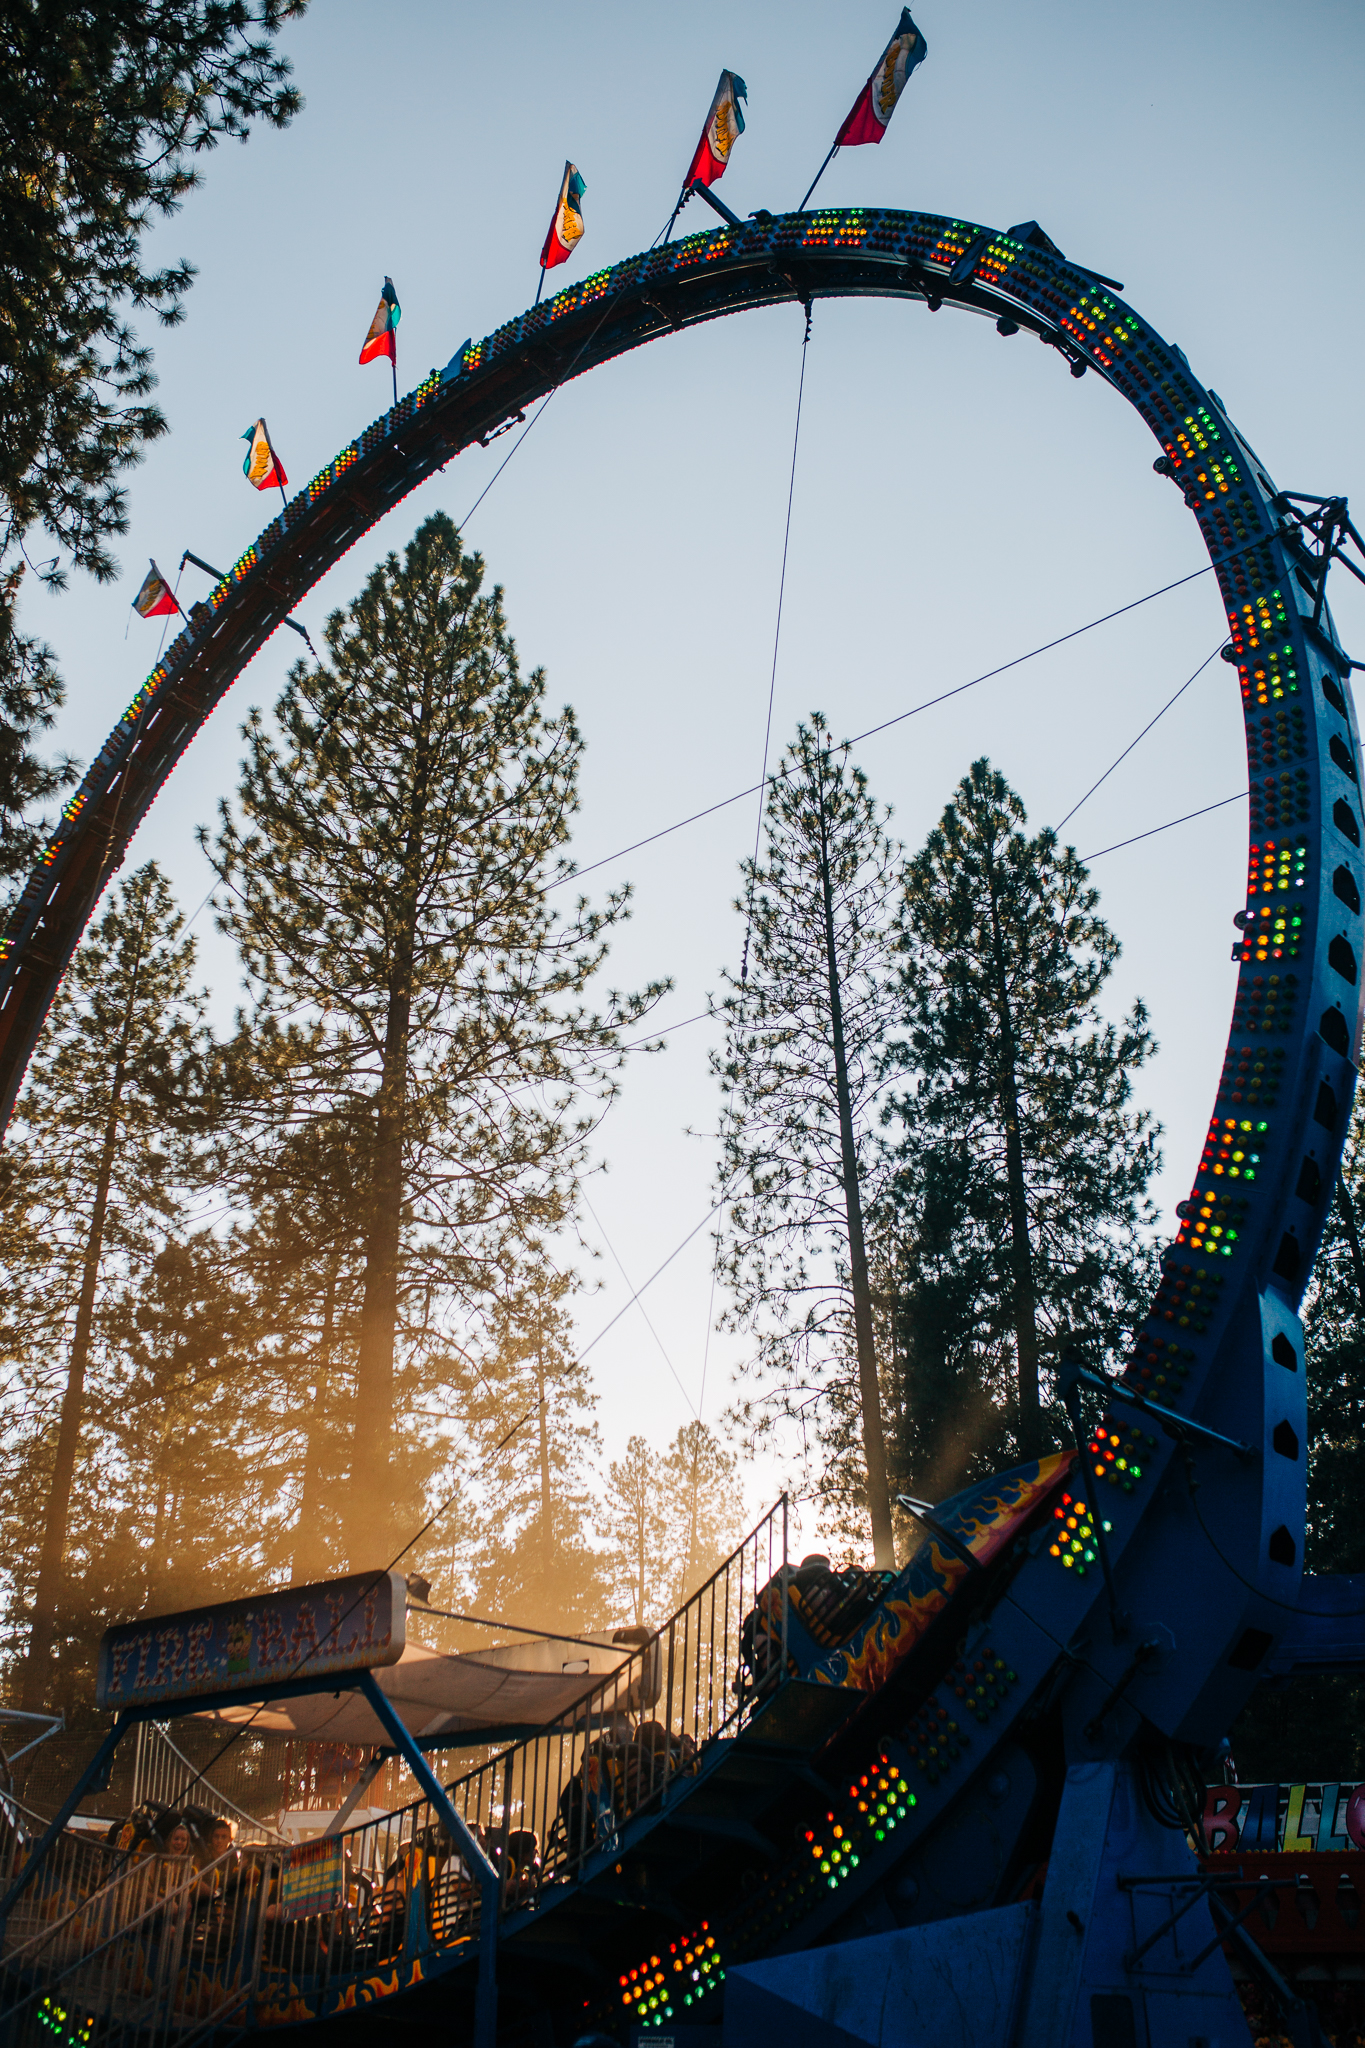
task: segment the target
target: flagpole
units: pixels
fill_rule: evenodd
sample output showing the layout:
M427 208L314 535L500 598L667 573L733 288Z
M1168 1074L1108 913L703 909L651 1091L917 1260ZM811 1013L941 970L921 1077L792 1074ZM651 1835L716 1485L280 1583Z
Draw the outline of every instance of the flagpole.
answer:
M175 586L171 591L172 602L175 606L176 615L186 618L183 610L178 603L178 585L183 573L184 562L182 558L182 563L177 574ZM156 658L159 662L169 624L169 617L174 614L167 614L158 646Z
M391 367L393 383L393 393L394 405L396 409L398 399L396 373L396 335L395 342L394 352L391 358Z
M670 236L677 219L684 205L692 193L692 186L689 181L683 185L680 195L662 239L666 243Z
M816 187L840 146L837 139L818 171L799 206L798 211L804 211Z
M540 302L546 276L546 267L542 264L540 270L540 277L536 297L534 303L537 306Z
M284 483L280 477L281 466L278 457L269 438L268 429L264 429L264 420L262 426L265 433L266 442L276 474L277 487L280 489L283 506L287 509L287 497Z

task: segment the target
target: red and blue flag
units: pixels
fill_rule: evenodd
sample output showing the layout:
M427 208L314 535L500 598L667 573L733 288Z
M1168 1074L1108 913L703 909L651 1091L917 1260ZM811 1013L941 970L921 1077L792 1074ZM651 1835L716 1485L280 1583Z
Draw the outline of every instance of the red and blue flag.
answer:
M153 560L149 557L150 565L149 573L132 601L132 607L144 618L180 613L181 609L175 596Z
M584 231L582 200L586 188L584 180L574 164L566 160L560 191L553 216L539 259L542 271L566 262Z
M684 193L696 182L708 187L723 175L735 142L744 130L745 123L740 101L747 100L747 88L742 78L729 70L723 70L698 145L683 184Z
M880 143L910 75L926 55L927 46L907 7L902 10L898 27L836 136L835 148Z
M401 307L391 278L386 275L379 303L364 341L358 360L362 365L383 356L396 365L396 331L401 315Z

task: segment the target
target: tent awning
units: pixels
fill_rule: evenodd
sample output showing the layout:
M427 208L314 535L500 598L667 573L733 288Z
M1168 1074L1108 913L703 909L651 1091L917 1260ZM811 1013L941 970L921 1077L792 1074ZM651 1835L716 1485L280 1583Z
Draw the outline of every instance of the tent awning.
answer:
M490 1739L543 1727L565 1718L596 1684L620 1672L619 1686L606 1688L595 1712L639 1714L653 1704L660 1691L660 1659L657 1641L632 1665L639 1642L616 1640L635 1630L603 1634L583 1640L545 1638L456 1656L409 1642L396 1663L375 1669L372 1676L418 1743L456 1745L466 1734L471 1740ZM194 1716L222 1726L242 1726L314 1740L364 1745L386 1745L388 1737L362 1692L348 1690L344 1676L337 1692L313 1692L273 1699L259 1707L246 1700Z

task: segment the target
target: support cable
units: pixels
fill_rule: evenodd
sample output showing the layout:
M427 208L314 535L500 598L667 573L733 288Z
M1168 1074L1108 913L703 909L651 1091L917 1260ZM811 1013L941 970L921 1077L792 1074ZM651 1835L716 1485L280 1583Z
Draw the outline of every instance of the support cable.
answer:
M640 1299L640 1295L638 1291L632 1293L632 1301L639 1306L642 1317L683 1397L689 1408L694 1405L668 1352ZM633 1289L633 1282L585 1191L580 1186L580 1195L627 1287Z
M928 699L852 737L846 744L854 746L887 730L1123 616L1212 572L1213 564L1208 564L1001 664ZM753 785L743 789L587 865L547 885L547 891L561 887L734 804L756 793L763 785Z
M753 917L753 885L761 844L777 674L801 424L805 376L813 315L812 300L804 301L805 318L797 396L768 698L751 871L746 897L745 928L741 960L740 991L741 1011L746 988ZM691 1509L687 1573L690 1578L696 1543L701 1435L721 1249L721 1230L716 1233L709 1290L700 1385L695 1411L697 1430L694 1436L691 1475ZM722 1118L722 1139L731 1122L736 1081L732 1080Z
M1122 751L1059 822L1054 829L1059 835L1070 820L1146 736L1218 655L1225 641L1220 638L1219 644L1205 659L1188 679L1160 709L1142 730Z
M812 326L812 304L807 300L805 307L805 329L802 348L777 604L760 782L757 787L760 800L756 817L753 863L756 868L760 848L777 673L798 453L807 355ZM741 986L747 981L747 965L752 922L752 881L751 877L746 910L746 925L741 964Z
M1244 790L1165 823L1082 857L1083 863L1087 863L1113 852L1151 837L1245 799L1249 792Z

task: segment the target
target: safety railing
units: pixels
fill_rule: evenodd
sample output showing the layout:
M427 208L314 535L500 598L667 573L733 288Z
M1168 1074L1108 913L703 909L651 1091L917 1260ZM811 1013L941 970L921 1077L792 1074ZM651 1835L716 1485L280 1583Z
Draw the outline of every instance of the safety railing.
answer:
M232 1817L239 1841L273 1838L276 1829L236 1802L182 1751L165 1726L146 1720L136 1730L132 1806L176 1808L188 1793L200 1804Z
M131 1865L104 1845L62 1837L11 1915L1 1967L10 1990L11 2019L0 2021L0 2048L53 2048L54 2035L80 2048L85 2041L191 2048L199 2034L307 2020L347 2004L358 1981L380 1973L389 1991L423 1978L434 1956L474 1952L482 1934L480 1888L441 1812L424 1797L365 1825L295 1844L237 1849L200 1873L155 1856ZM657 1634L644 1631L613 1674L594 1680L560 1722L489 1759L448 1786L449 1803L500 1874L500 1918L548 1904L598 1853L613 1854L627 1823L660 1807L672 1787L698 1772L708 1743L735 1735L786 1671L785 1601L771 1597L786 1570L786 1500L782 1500Z
M102 2048L186 2048L200 2034L242 2029L260 1972L262 1936L279 1908L281 1855L271 1864L259 1851L232 1851L201 1869L190 1857L115 1858L119 1866L88 1891L80 1889L91 1872L49 1863L30 1890L39 1896L24 1916L11 1915L2 1962L4 1993L0 2000L0 2048L51 2048L54 2040L79 2048L97 2040Z
M503 1913L534 1903L545 1887L572 1879L596 1849L613 1850L624 1823L663 1801L671 1783L696 1771L701 1751L711 1741L734 1731L780 1675L785 1663L785 1630L764 1628L761 1594L786 1565L786 1503L784 1498L660 1631L643 1642L610 1678L598 1682L552 1732L528 1738L462 1777L448 1789L455 1809L503 1872Z
M97 1836L66 1830L53 1842L37 1875L10 1911L3 1933L3 1950L6 1954L38 1934L65 1911L68 1903L89 1897L122 1868L126 1860ZM8 1794L0 1794L0 1898L23 1871L47 1823Z
M698 1772L708 1743L735 1734L778 1682L786 1666L785 1601L762 1597L786 1569L786 1501L780 1501L661 1630L642 1635L615 1672L588 1685L573 1709L551 1730L526 1738L455 1780L447 1789L450 1804L500 1874L500 1918L549 1905L597 1853L614 1853L625 1825L662 1804L672 1786ZM263 1948L255 2009L259 2025L325 2013L346 2002L349 1984L376 1974L394 1988L428 1974L434 1956L476 1951L482 1933L479 1883L438 1811L424 1797L371 1823L289 1849L290 1886L307 1861L319 1900L329 1891L347 1901L341 1920L300 1920L276 1926Z

